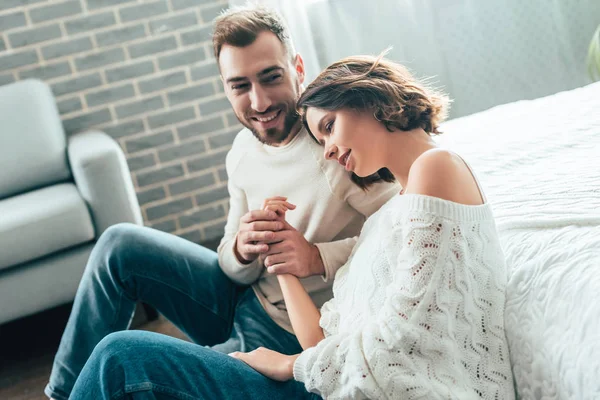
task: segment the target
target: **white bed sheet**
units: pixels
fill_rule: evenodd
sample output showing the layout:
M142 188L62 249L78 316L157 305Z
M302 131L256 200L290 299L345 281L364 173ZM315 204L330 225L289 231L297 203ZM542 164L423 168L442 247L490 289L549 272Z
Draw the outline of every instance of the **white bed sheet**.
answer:
M506 104L480 113L446 122L442 127L443 134L437 140L463 156L471 165L481 181L496 216L500 236L509 269L509 280L505 318L517 393L522 399L600 399L600 82L585 87L534 100Z

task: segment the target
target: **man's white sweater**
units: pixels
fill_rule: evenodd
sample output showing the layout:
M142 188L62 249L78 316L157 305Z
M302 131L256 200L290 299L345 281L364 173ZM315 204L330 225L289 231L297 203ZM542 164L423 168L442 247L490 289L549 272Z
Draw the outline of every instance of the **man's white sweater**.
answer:
M293 333L277 278L267 272L264 266L257 260L249 264L241 264L234 253L235 240L241 217L249 211L261 209L264 199L274 196L285 196L298 207L286 214L286 220L310 242L318 246L325 268L325 275L309 277L301 280L318 308L332 297L331 285L336 272L348 259L364 221L390 199L400 191L398 183L376 183L368 191L364 191L351 181L350 174L338 163L325 160L322 147L315 143L304 128L286 146L276 147L260 143L249 130L245 129L238 134L226 159L226 167L229 179L230 208L224 236L218 250L221 268L232 280L240 284L251 284L258 298L266 311L279 326Z

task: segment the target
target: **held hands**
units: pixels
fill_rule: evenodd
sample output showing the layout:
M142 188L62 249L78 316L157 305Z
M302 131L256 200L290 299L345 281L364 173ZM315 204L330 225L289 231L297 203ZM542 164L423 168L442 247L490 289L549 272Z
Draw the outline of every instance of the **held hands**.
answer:
M244 362L263 375L274 380L281 381L286 381L293 378L293 366L295 361L299 355L288 356L266 348L261 347L249 353L236 352L228 354L229 355Z
M274 233L284 228L284 222L277 221L278 217L274 211L260 210L253 210L244 215L241 219L239 228L236 239L235 253L239 261L245 263L252 263L261 253L266 253L269 249L268 243L274 239Z
M269 249L268 244L272 243L274 238L274 233L285 228L285 211L296 208L295 206L285 201L286 198L280 197L276 197L265 200L262 210L254 210L247 213L241 218L236 241L235 250L236 256L240 262L247 263L251 263L261 254L266 253Z
M278 220L285 221L285 215L288 210L293 210L297 207L293 204L287 202L287 197L279 196L268 198L263 202L263 210L275 212Z
M317 247L306 240L303 235L288 223L285 219L286 212L290 210L294 210L297 206L288 202L286 197L273 197L265 200L263 206L263 210L267 212L273 212L277 215L276 222L283 224L283 229L273 232L272 239L269 240L268 250L260 253L260 258L269 273L278 275L289 274L302 278L314 275L324 274L324 268L320 253Z

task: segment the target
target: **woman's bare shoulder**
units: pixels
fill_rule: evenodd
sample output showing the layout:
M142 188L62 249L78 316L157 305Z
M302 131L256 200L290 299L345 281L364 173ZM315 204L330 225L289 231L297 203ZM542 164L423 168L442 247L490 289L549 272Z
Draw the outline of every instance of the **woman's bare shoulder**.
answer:
M483 204L478 186L471 172L465 163L457 154L445 149L435 148L425 152L414 161L409 173L408 182L405 193L409 193L425 195L468 205L476 205Z

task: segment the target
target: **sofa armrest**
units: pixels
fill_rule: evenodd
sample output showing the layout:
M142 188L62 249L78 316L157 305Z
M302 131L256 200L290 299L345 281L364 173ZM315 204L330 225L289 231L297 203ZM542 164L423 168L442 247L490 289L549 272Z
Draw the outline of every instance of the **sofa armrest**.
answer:
M90 209L98 238L108 227L117 223L126 222L142 225L143 221L139 205L124 154L119 145L105 133L97 131L89 131L71 136L68 141L68 154L69 162L77 188Z

